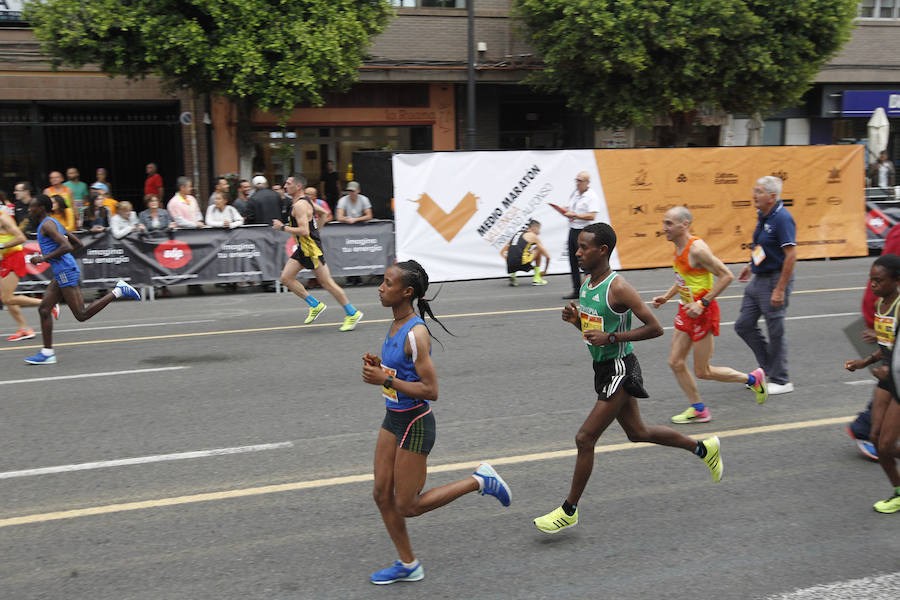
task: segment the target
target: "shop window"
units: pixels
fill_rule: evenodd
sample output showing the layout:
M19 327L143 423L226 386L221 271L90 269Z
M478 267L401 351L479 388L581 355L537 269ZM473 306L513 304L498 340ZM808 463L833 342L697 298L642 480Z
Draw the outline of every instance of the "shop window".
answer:
M783 145L784 141L784 120L778 119L780 120L768 120L764 121L762 145L767 146L776 146Z
M859 18L882 19L895 19L899 17L898 12L898 6L900 3L898 0L862 0L859 5L858 14Z
M466 0L391 0L391 6L405 8L466 8Z

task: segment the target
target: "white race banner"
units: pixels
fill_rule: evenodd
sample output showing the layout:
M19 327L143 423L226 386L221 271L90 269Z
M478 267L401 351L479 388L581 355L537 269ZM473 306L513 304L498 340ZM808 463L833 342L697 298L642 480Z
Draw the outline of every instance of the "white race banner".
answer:
M534 218L541 223L540 241L551 255L549 274L569 273L567 248L569 220L551 207L549 202L566 208L575 189L575 176L583 170L591 176L591 187L601 200L602 207L594 221L609 222L609 215L593 150L566 150L562 151L450 152L394 155L393 162L396 256L399 261L414 259L423 265L432 281L463 280L506 276L505 248L512 236ZM613 268L619 268L618 256L615 252L611 260Z

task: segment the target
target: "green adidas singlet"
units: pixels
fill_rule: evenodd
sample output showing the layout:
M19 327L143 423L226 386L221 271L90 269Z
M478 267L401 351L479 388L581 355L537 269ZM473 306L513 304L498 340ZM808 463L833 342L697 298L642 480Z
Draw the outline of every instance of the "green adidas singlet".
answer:
M631 327L631 309L627 310L623 313L616 312L609 305L607 299L610 285L618 274L613 271L600 283L592 287L590 283L590 277L586 278L581 287L579 295L581 328L583 333L589 330L599 330L609 333L614 333L628 331ZM585 341L594 361L600 362L616 358L621 358L633 352L633 346L631 342L619 342L602 346L594 346Z

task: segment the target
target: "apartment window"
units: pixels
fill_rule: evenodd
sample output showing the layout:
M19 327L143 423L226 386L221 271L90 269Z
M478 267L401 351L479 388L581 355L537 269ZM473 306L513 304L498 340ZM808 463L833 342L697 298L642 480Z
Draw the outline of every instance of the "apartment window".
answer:
M412 8L466 8L466 0L391 0L391 4L395 7Z
M863 18L882 19L893 19L900 18L900 14L898 14L898 6L900 6L900 0L863 0L859 5L859 17Z

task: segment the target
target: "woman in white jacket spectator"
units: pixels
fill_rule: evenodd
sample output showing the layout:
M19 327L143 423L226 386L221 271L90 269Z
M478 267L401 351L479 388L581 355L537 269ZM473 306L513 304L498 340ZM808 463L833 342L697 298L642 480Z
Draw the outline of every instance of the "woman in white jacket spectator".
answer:
M244 219L235 207L230 205L224 193L220 192L214 192L213 197L213 204L209 206L206 213L205 224L210 227L218 227L233 228L238 227L244 224Z
M116 212L110 219L110 229L112 234L115 239L121 239L134 231L139 230L141 226L130 202L126 201L119 201L116 206Z

